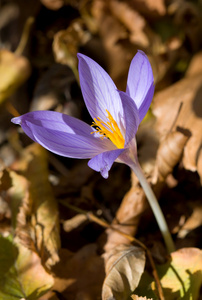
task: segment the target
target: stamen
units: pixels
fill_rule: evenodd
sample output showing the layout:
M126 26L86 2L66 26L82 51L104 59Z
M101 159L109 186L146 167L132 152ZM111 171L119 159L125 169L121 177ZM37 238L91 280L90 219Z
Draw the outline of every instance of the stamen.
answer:
M106 122L102 121L98 116L97 120L95 117L94 120L94 121L91 126L94 127L101 136L100 138L103 140L105 136L106 137L109 138L116 146L118 148L123 148L125 143L124 137L123 136L116 122L108 110L106 110L107 114L107 119L108 117L109 122ZM94 133L96 132L92 132L92 134Z

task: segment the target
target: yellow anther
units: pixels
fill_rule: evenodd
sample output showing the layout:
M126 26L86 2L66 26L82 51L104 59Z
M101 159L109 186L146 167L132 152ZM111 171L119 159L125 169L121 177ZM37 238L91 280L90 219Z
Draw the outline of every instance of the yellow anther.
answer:
M107 119L108 117L109 122L106 122L102 121L98 116L97 120L95 117L94 120L94 121L91 126L96 128L97 132L102 136L100 137L103 141L104 137L105 137L109 138L116 146L118 148L123 148L124 146L125 141L119 127L118 126L116 122L108 110L106 110L107 114ZM96 132L91 132L94 133Z

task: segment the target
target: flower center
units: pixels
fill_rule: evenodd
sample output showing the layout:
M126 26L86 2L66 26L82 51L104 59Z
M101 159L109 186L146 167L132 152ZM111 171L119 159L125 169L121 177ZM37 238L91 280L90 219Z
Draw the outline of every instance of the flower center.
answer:
M108 110L106 110L107 114L107 119L108 117L109 122L106 122L102 121L99 117L97 118L98 119L94 118L94 121L91 126L94 127L101 136L100 138L103 140L105 136L106 137L109 138L116 146L118 148L124 148L125 141L121 132L116 122ZM94 133L96 132L92 132L92 134Z

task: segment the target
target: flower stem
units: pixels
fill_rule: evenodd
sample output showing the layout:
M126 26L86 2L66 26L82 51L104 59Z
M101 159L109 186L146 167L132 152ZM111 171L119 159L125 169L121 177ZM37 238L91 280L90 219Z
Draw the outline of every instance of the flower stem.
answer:
M145 193L150 205L153 212L162 234L168 251L170 253L176 250L169 230L165 219L161 209L154 193L146 179L144 174L138 162L137 164L130 165L130 166L138 178L141 185L144 190Z

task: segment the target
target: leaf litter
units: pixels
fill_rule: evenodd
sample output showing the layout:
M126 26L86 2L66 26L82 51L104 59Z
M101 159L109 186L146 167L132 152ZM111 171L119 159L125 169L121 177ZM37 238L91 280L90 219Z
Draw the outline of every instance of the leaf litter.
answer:
M34 25L29 27L23 47L16 49L26 27L24 20L29 18L31 5L24 3L22 12L22 3L12 0L16 14L11 16L4 2L3 6L7 19L1 26L0 72L1 76L0 95L0 162L1 166L0 183L0 235L1 251L0 294L2 299L49 299L53 300L68 299L199 299L202 280L201 251L201 180L202 176L201 131L202 126L201 101L201 60L201 2L174 1L169 4L162 1L105 1L99 0L83 1L37 1L37 9L33 10ZM156 90L151 109L140 128L137 137L139 160L162 208L175 241L177 250L168 257L157 226L142 189L137 179L127 167L117 164L113 166L109 179L105 181L87 167L86 161L76 161L51 155L27 138L10 123L11 117L35 109L51 109L72 115L90 123L89 116L84 108L78 83L76 54L79 50L97 61L108 71L120 90L125 89L129 64L137 49L141 49L147 53L154 71ZM155 266L151 264L145 248L151 253ZM155 270L163 292L156 283ZM14 29L20 39L16 43Z

